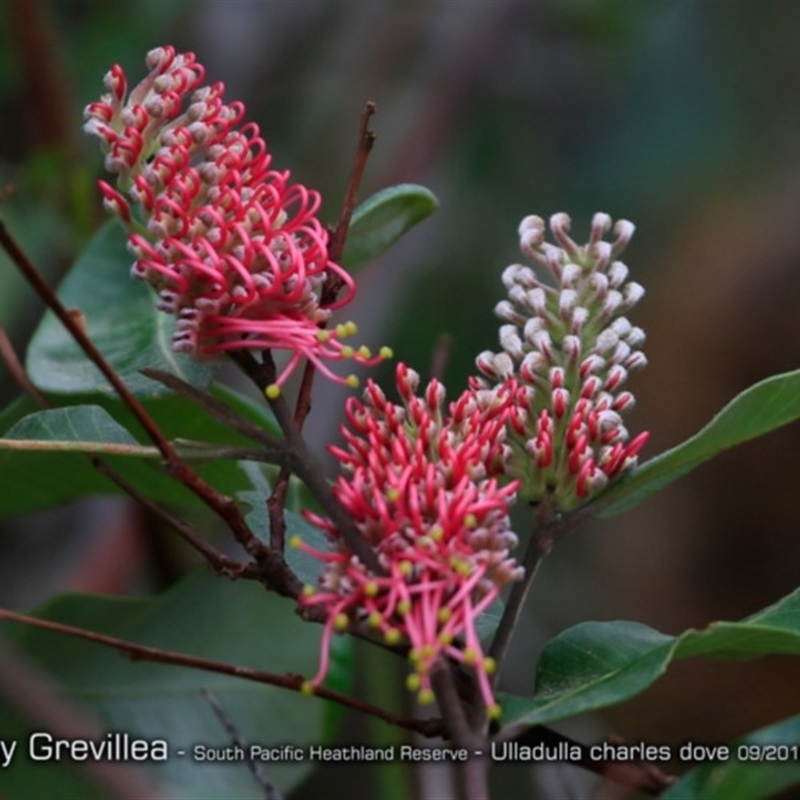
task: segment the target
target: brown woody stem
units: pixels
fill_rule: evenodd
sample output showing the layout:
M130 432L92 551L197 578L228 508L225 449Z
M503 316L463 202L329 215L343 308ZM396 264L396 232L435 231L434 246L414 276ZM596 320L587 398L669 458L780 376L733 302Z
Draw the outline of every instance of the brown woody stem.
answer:
M299 675L281 675L167 650L141 645L118 638L0 608L0 618L79 638L119 650L133 660L165 663L227 675L287 689L293 691L302 692L306 679ZM417 720L396 715L381 708L333 690L321 687L314 690L314 695L327 700L331 700L360 712L374 716L388 723L428 736L435 736L441 734L441 722L435 719Z
M366 104L360 119L357 147L337 225L329 237L328 252L330 261L338 264L343 254L349 228L368 158L375 140L375 133L369 129L369 122L376 110L375 104L371 101ZM284 546L285 524L283 513L290 475L289 469L282 468L272 494L267 503L270 522L270 545L281 552ZM316 369L313 363L306 361L295 407L294 418L297 429L301 431L311 407L311 398ZM323 286L320 302L323 307L334 302L342 287L342 281L335 273L329 272Z

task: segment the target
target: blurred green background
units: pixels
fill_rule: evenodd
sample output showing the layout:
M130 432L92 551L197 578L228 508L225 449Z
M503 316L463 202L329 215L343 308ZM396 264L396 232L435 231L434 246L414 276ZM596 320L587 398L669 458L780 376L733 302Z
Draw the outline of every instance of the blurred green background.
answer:
M132 83L144 74L144 52L164 42L196 52L211 81L222 80L260 126L277 165L324 194L323 220L335 221L352 157L359 113L368 99L377 102L376 142L361 197L394 182L428 185L440 199L440 211L359 276L359 298L348 311L369 344L390 344L398 357L425 373L444 357L443 377L453 396L461 390L478 351L496 346L497 324L491 309L502 296L499 270L519 258L515 228L524 215L569 211L579 241L597 209L635 221L639 230L624 260L648 291L633 320L647 330L649 367L630 381L639 400L628 429L653 431L644 459L690 435L735 394L768 374L797 368L800 361L800 3L777 0L540 0L260 0L139 0L5 0L0 5L0 182L17 188L3 203L3 218L55 282L103 218L93 186L102 168L95 141L81 135L81 109L101 93L102 76L113 62L122 63ZM634 512L572 535L544 567L506 677L509 690L531 691L534 657L547 637L583 619L635 618L670 633L752 613L799 585L800 433L796 426L726 454ZM746 665L683 663L642 699L571 730L586 739L614 731L631 741L726 740L800 709L796 663L777 657ZM25 605L65 588L64 568L41 574L41 543L57 553L60 518L11 525L0 539L0 555L16 578L3 584L7 602ZM0 255L0 319L21 351L42 309ZM308 432L318 450L335 437L345 392L320 384ZM542 795L587 780L568 769L551 769L536 777ZM17 392L0 364L0 393L6 402ZM518 769L513 779L533 793L530 770Z

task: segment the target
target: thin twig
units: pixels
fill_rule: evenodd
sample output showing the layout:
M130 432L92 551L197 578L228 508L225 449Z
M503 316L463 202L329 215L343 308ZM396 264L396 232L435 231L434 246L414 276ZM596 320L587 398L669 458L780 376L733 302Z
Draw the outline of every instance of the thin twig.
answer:
M357 199L369 155L373 147L375 139L375 134L368 126L377 109L374 101L367 101L360 118L357 146L346 191L344 200L337 225L330 238L328 249L330 259L337 263L341 260L345 245L350 223ZM335 295L327 301L335 299Z
M261 764L253 759L250 755L250 748L241 733L228 716L221 704L212 693L204 689L203 693L212 710L228 733L233 741L241 750L243 754L243 760L259 785L264 791L265 800L283 800L281 793L267 776Z
M432 668L431 682L450 739L457 747L467 749L468 759L460 765L464 800L489 800L487 743L482 731L483 720L472 721L458 691L455 666L447 660L440 658Z
M68 311L0 220L0 243L20 271L47 305L59 319L90 360L98 367L164 457L165 466L169 474L188 488L225 521L239 543L261 568L265 579L272 584L281 584L288 568L281 554L273 552L259 541L249 528L236 503L233 499L219 493L184 462L139 400L133 394L86 334L80 322Z
M44 302L58 318L87 356L100 370L134 415L149 437L159 449L167 461L175 456L166 438L140 402L130 391L116 372L105 359L88 336L81 323L62 303L31 261L8 231L4 223L0 219L0 243L19 270Z
M138 503L156 516L203 556L215 572L235 580L240 578L257 579L261 577L253 564L244 564L228 557L200 537L191 525L169 513L148 498L126 479L99 458L92 458L92 462L95 467ZM300 587L293 587L292 591L286 593L295 598L295 592L300 591Z
M252 565L243 564L230 559L199 536L192 526L174 516L150 500L118 472L97 456L89 457L90 463L124 492L153 514L175 532L204 557L209 564L217 573L233 579L244 578L257 579L261 577ZM28 393L37 405L44 409L52 409L52 404L34 385L1 327L0 329L0 341L2 356L10 371L17 381ZM291 586L286 593L293 597L300 591L299 581L296 586ZM7 446L10 442L4 442L2 446Z
M375 141L375 134L369 127L370 120L376 111L376 104L371 101L366 104L360 118L357 145L344 199L336 227L330 235L328 245L328 254L330 261L338 264L344 252L352 215L354 211L367 162ZM301 431L311 404L311 391L316 370L312 362L307 362L304 371L295 411L295 421ZM323 307L330 305L335 301L343 285L341 278L335 272L328 272L322 289L320 302Z
M300 477L331 519L340 535L352 552L359 557L364 565L376 575L384 575L385 571L378 561L377 556L356 526L347 510L337 499L313 455L295 424L293 415L285 399L281 395L268 401L286 439L287 449L291 456L290 470ZM276 372L274 363L268 351L264 352L263 361L258 362L250 352L242 351L231 351L230 357L262 391L274 383Z
M137 644L121 639L72 626L15 612L4 608L0 608L0 618L83 639L119 650L133 660L165 663L227 675L303 693L305 678L299 675L280 675L242 666L225 663L190 655ZM441 721L436 719L417 720L400 716L368 703L333 690L319 687L314 690L314 696L333 701L358 711L378 718L390 724L431 737L440 735L442 731Z
M157 459L162 456L156 447L145 445L87 441L64 440L16 439L0 439L0 450L38 452L65 452L89 454L97 454L145 459ZM289 459L283 449L271 450L223 445L191 440L175 439L174 444L175 450L187 461L245 460L279 465L286 463Z
M24 392L29 395L40 407L49 407L48 401L30 379L15 351L4 327L0 325L0 356L5 364L11 376Z
M499 624L490 648L489 654L495 661L498 668L493 678L495 685L499 677L500 669L524 605L541 562L559 539L594 515L597 509L594 502L588 504L567 515L560 514L552 505L550 498L547 496L536 506L534 526L523 560L523 565L525 572L523 579L514 585L510 593Z
M211 395L196 388L174 375L161 370L150 368L144 368L139 371L145 376L156 381L191 400L206 411L213 418L244 436L258 442L268 448L285 449L283 442L260 427L236 413L227 405Z
M338 264L343 254L353 212L355 207L368 158L374 144L375 134L369 127L369 123L376 110L375 102L368 102L361 115L358 134L358 140L349 179L337 225L330 235L328 245L328 255L331 262ZM284 508L291 471L282 467L267 505L270 522L270 543L273 548L283 551L285 532ZM298 430L302 430L311 406L311 398L316 369L312 361L306 361L295 407L294 420ZM342 279L334 271L328 271L321 293L320 303L323 307L333 304L343 286Z

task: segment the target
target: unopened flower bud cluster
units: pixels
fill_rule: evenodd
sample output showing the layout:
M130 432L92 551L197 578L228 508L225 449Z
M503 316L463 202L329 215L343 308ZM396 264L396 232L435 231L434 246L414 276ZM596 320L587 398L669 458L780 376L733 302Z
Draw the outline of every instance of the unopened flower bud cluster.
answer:
M569 510L602 490L609 481L629 470L649 435L645 432L630 441L621 415L634 404L634 397L625 387L629 373L647 364L641 348L646 335L625 316L645 292L639 284L628 280L628 267L618 258L631 238L635 226L623 219L614 224L608 214L595 214L588 243L579 246L569 235L570 219L566 214L555 214L549 221L554 243L546 242L544 221L538 216L525 217L519 228L521 250L549 279L539 275L532 267L516 264L508 267L501 276L509 297L498 304L495 313L507 323L500 327L500 352L483 351L476 360L481 373L494 382L516 380L524 389L512 429L520 453L513 458L514 471L523 477L522 497L537 502L549 492L562 510ZM611 231L612 241L603 239Z

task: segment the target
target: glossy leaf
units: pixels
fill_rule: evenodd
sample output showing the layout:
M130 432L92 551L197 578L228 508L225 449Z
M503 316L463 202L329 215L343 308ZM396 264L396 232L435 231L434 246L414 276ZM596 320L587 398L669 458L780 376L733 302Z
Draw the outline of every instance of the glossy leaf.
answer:
M599 501L601 509L599 516L611 516L634 507L654 493L716 455L737 445L775 430L800 418L800 370L765 379L739 394L700 431L688 440L646 462L626 479L611 487Z
M211 692L248 743L270 747L288 743L301 747L321 742L324 702L291 691L223 675L166 664L131 661L112 649L71 637L24 626L0 622L0 629L26 654L60 680L73 700L83 703L100 718L108 731L126 732L142 738L167 740L170 759L153 765L157 778L168 786L176 798L258 798L264 795L243 762L200 763L192 758L194 745L225 747L232 742L202 695L203 689ZM317 665L319 627L301 622L292 612L292 604L249 582L232 583L202 570L156 599L127 599L72 595L59 597L40 609L40 616L152 646L278 673L313 674ZM315 764L306 759L296 762L268 762L263 765L270 779L285 793L300 781ZM5 797L30 797L15 787L24 787L38 765L22 757L0 773L0 794Z
M120 493L116 486L92 466L88 458L81 453L0 451L0 471L3 475L3 490L0 494L0 519L60 505L88 495ZM200 408L180 395L144 399L145 407L169 439L180 438L241 446L252 446L251 442L232 430L213 420ZM200 506L199 501L181 485L166 476L159 463L109 456L104 459L154 501L195 508ZM236 462L215 460L195 464L195 468L219 491L232 495L251 486ZM138 441L149 444L128 409L117 398L93 395L60 396L60 401L99 406L110 415L113 422L132 434ZM212 393L242 416L274 433L277 429L269 412L229 389L215 385ZM0 417L0 432L19 431L41 419L35 405L29 398L22 398L4 410Z
M800 714L751 733L735 741L730 747L731 757L723 762L711 762L701 764L692 769L660 796L665 800L758 800L775 796L783 790L800 783L800 760L797 755L800 738Z
M19 440L47 440L81 442L101 442L117 444L136 444L136 441L130 433L113 419L110 414L99 406L81 405L46 410L28 415L17 423L5 434L3 438Z
M351 271L378 257L411 228L432 214L438 206L437 198L426 188L412 184L402 184L382 190L365 201L356 208L351 219L342 265Z
M739 622L716 622L701 631L691 629L676 637L664 635L638 622L589 622L580 624L555 637L544 649L537 669L536 690L532 698L505 697L500 700L504 710L503 724L541 724L600 709L626 700L640 693L662 676L672 661L693 656L704 656L722 659L747 659L769 654L800 654L800 588L775 604Z
M131 256L127 250L125 232L117 222L109 222L96 235L59 286L58 295L67 308L80 311L88 335L131 390L142 398L165 395L164 387L138 373L141 368L148 367L169 371L195 386L205 387L211 379L212 367L172 351L171 339L176 318L156 310L156 296L149 286L130 277ZM97 392L108 395L113 391L104 376L84 354L57 318L48 310L35 332L27 352L26 369L34 382L42 391L66 394Z

